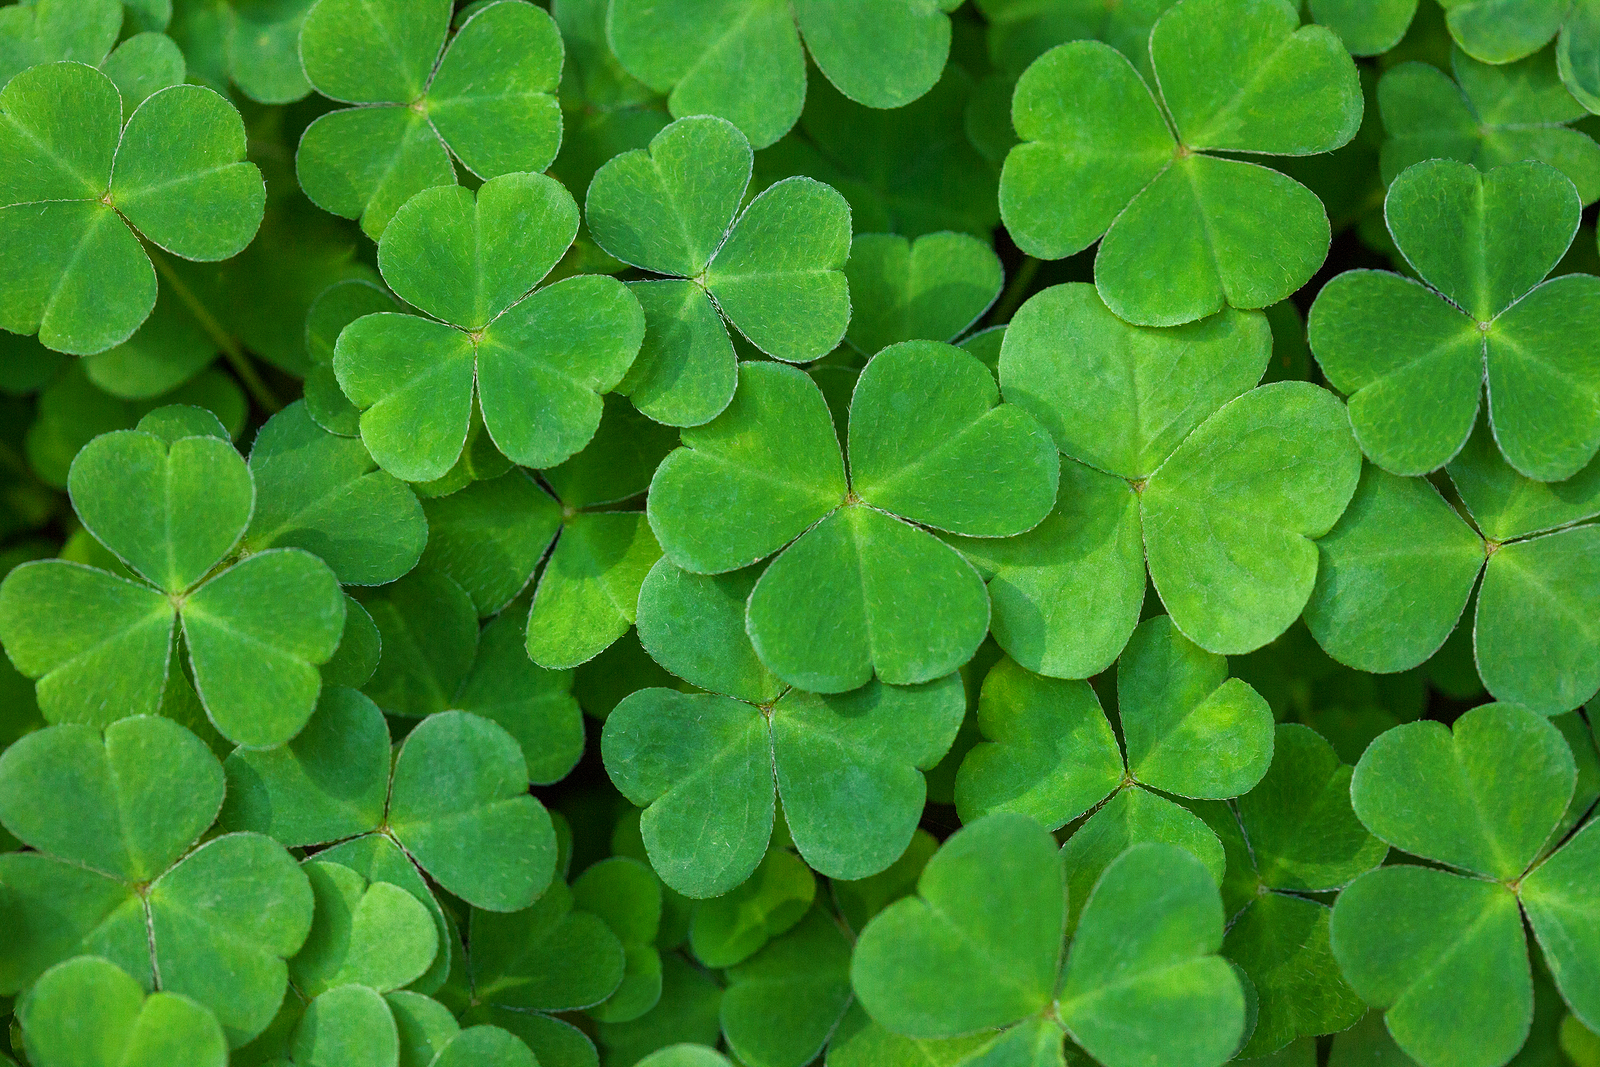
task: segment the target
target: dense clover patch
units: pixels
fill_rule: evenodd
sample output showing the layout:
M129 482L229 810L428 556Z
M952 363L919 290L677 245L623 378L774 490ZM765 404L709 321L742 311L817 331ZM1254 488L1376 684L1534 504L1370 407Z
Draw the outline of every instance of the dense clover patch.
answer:
M1600 245L1600 0L0 0L0 1067L1510 1067L1600 1067Z

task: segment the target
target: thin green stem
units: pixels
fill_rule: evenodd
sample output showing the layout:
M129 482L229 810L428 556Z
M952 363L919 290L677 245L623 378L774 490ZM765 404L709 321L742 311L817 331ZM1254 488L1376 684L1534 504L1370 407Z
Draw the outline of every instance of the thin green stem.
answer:
M254 400L271 415L281 411L284 405L260 375L250 358L234 336L228 332L167 261L162 253L146 244L146 249L163 281L185 306L207 335L219 349Z
M1026 256L1019 268L1007 285L990 316L990 325L999 325L1008 323L1025 297L1041 266L1041 260L1031 256Z

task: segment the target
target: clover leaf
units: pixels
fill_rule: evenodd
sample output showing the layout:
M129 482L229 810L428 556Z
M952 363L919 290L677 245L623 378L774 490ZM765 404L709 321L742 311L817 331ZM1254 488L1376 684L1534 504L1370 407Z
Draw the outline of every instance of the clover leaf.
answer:
M1499 1065L1508 1061L1524 1041L1533 1011L1533 989L1522 925L1525 913L1563 996L1579 1018L1593 1021L1600 1008L1592 978L1597 906L1591 878L1599 838L1592 825L1552 849L1552 834L1572 794L1576 774L1572 753L1559 731L1546 720L1513 704L1475 707L1448 729L1436 722L1421 722L1395 727L1373 742L1357 766L1350 789L1356 813L1377 837L1443 867L1393 866L1366 873L1340 895L1331 922L1332 947L1348 980L1369 1004L1386 1010L1385 1021L1398 1046L1421 1064ZM1444 988L1436 980L1440 965L1464 979Z
M701 114L715 115L736 125L756 148L765 148L787 132L800 116L806 95L805 46L820 69L842 93L867 106L883 109L903 107L927 92L938 80L950 47L952 0L916 4L905 0L864 0L847 8L814 0L721 0L709 7L679 0L656 4L637 0L612 0L607 19L607 38L621 66L656 92L668 94L668 107L675 118Z
M1045 289L1021 307L1002 341L999 370L1005 397L1043 422L1066 457L1057 512L1035 531L1010 544L959 543L993 581L997 641L1028 668L1084 678L1109 666L1135 623L1143 586L1138 550L1141 529L1150 575L1173 621L1187 637L1214 653L1250 652L1282 633L1305 606L1316 577L1315 539L1327 533L1345 509L1359 477L1359 459L1343 409L1327 392L1303 382L1278 382L1252 389L1271 354L1271 335L1263 316L1233 310L1168 332L1133 326L1113 316L1090 285L1073 284ZM1081 630L1062 593L1108 607ZM1178 385L1190 375L1201 383L1196 389Z
M416 565L429 538L428 523L414 494L405 484L378 468L360 441L327 433L312 420L305 404L294 403L268 421L256 437L248 460L257 498L242 545L251 553L282 546L305 549L323 559L345 584L379 585L399 578Z
M853 305L847 339L853 347L869 356L892 344L915 339L952 342L974 324L999 296L1005 278L999 259L990 247L970 235L945 231L922 235L914 241L891 234L866 234L855 237L845 272Z
M1418 0L1377 0L1371 3L1360 0L1310 0L1309 10L1315 21L1334 30L1352 54L1357 56L1378 55L1388 52L1398 44L1410 27L1418 6Z
M475 410L481 409L483 424L495 447L514 462L533 467L553 467L578 451L593 437L601 416L601 395L616 386L636 356L645 325L638 304L621 283L604 276L576 276L532 292L570 245L577 228L577 206L558 182L538 174L510 174L486 182L475 195L457 186L424 191L406 203L379 241L379 266L392 290L432 318L390 313L368 314L340 333L334 365L342 389L360 411L360 434L378 464L405 481L424 482L444 477L463 455Z
M0 254L11 267L0 290L0 327L15 333L36 334L47 348L82 355L104 351L126 340L151 313L157 294L156 269L140 238L187 260L214 261L236 256L253 238L262 221L265 197L260 171L245 161L245 130L238 113L223 97L198 86L177 85L152 94L124 120L117 87L108 76L80 63L64 62L31 67L0 88Z
M620 984L604 1001L589 1008L587 1013L599 1022L624 1022L636 1019L657 1005L662 992L662 958L657 943L663 912L663 887L648 865L624 856L614 856L589 866L572 884L574 903L582 911L600 917L616 936L624 951L624 971Z
M1556 54L1562 81L1575 98L1592 113L1600 113L1600 8L1590 0L1583 0L1572 5L1557 42Z
M1007 155L1000 186L1001 215L1022 249L1041 258L1062 258L1103 238L1095 263L1096 284L1110 309L1133 323L1168 326L1197 320L1228 306L1257 309L1280 301L1305 284L1325 259L1331 238L1326 214L1314 193L1279 172L1210 151L1297 156L1329 152L1354 137L1363 111L1355 67L1335 34L1319 26L1300 27L1293 6L1281 0L1184 0L1156 21L1149 44L1159 100L1125 56L1106 44L1078 41L1051 50L1024 71L1013 100L1013 121L1023 142ZM1094 191L1063 202L1058 190L1068 185Z
M478 613L468 593L445 572L431 567L419 567L398 581L371 591L358 589L359 601L377 626L382 654L376 670L361 689L387 713L409 718L422 718L448 708L474 666L479 638Z
M1330 382L1350 395L1351 422L1364 453L1394 474L1420 474L1440 467L1461 449L1472 429L1486 383L1494 437L1516 471L1542 481L1561 481L1580 470L1600 447L1600 418L1593 411L1597 386L1569 339L1568 327L1598 313L1600 281L1581 273L1542 283L1573 239L1580 207L1575 189L1562 173L1537 162L1508 164L1483 175L1461 162L1432 161L1415 166L1392 182L1384 211L1397 244L1427 286L1388 273L1353 271L1337 277L1320 294L1307 323L1312 347Z
M1218 1065L1231 1057L1244 1028L1244 994L1230 966L1214 954L1223 942L1223 912L1215 884L1200 863L1178 848L1155 844L1136 845L1113 862L1095 884L1063 962L1067 889L1053 839L1026 817L998 813L974 822L950 838L924 869L916 896L896 902L869 923L858 942L850 973L856 992L872 1019L891 1031L915 1038L952 1037L1030 1020L1053 1043L1067 1036L1108 1067L1154 1062Z
M358 693L332 690L306 740L264 752L241 749L228 758L227 769L234 784L223 824L268 834L291 846L345 842L318 857L343 864L372 881L396 881L370 872L372 851L390 852L427 872L439 885L479 908L510 911L529 906L548 885L555 865L555 839L547 811L527 793L527 765L516 739L493 721L466 712L448 711L429 716L408 733L390 767L388 728L376 706ZM369 869L342 854L367 852Z
M808 866L792 852L774 842L752 875L727 893L694 904L688 931L690 951L703 966L725 968L742 963L775 938L786 933L808 915L818 897L817 879Z
M890 684L914 684L942 676L970 657L987 629L987 598L971 565L912 522L976 536L997 537L1025 531L1045 517L1053 498L1057 459L1040 429L1019 407L1001 404L992 377L980 363L956 349L931 342L906 342L874 356L854 387L849 428L850 480L822 393L802 371L747 362L734 401L716 421L683 432L684 446L667 457L653 479L646 511L667 558L687 570L711 574L735 570L782 550L751 590L746 622L761 663L788 683L820 692L844 692L877 677Z
M1162 793L1192 798L1223 798L1248 793L1265 774L1272 758L1272 715L1264 700L1247 683L1227 677L1227 661L1192 644L1162 615L1137 628L1118 666L1118 703L1121 745L1088 683L1044 678L1029 673L1005 658L985 677L977 711L982 739L965 756L955 779L955 805L966 822L995 811L1024 814L1053 829L1093 812L1065 845L1074 891L1087 890L1104 867L1129 844L1152 839L1188 848L1221 880L1225 861L1215 835L1197 816ZM1204 760L1183 754L1204 751Z
M359 221L366 234L378 240L397 210L415 194L432 187L455 184L455 160L478 178L492 179L516 172L542 172L555 157L561 141L561 113L553 93L561 77L563 49L558 28L544 11L520 0L504 0L478 7L449 40L452 6L447 0L321 0L306 14L299 38L300 59L311 86L328 98L357 106L329 112L306 128L296 153L296 174L308 197L323 210Z
M623 262L678 279L643 281L631 286L645 308L648 327L639 362L620 387L647 416L672 425L699 425L726 408L735 388L737 367L723 317L764 353L796 363L817 359L840 343L851 311L843 265L849 252L850 211L842 197L828 186L798 178L768 188L740 212L753 164L750 144L734 125L706 115L673 122L652 139L648 148L619 154L599 169L589 187L585 216L598 245Z
M19 1008L18 1015L31 1062L39 1067L152 1067L177 1061L197 1067L223 1067L228 1061L228 1046L217 1020L207 1008L186 996L164 991L148 996L135 979L106 959L82 955L51 967L32 987Z
M345 326L366 315L400 310L400 305L384 287L367 280L352 278L334 283L317 295L308 308L305 325L305 348L309 361L304 384L304 396L307 413L318 426L330 433L347 437L359 436L359 413L340 390L333 364L337 339Z
M1479 63L1456 48L1450 57L1457 83L1432 64L1411 62L1390 69L1379 84L1378 99L1387 136L1382 148L1381 167L1383 179L1389 183L1412 165L1432 158L1451 158L1487 171L1504 164L1533 158L1557 168L1573 181L1584 204L1600 198L1600 144L1568 125L1588 114L1562 85L1553 57L1543 52L1500 67Z
M1305 617L1312 633L1333 658L1366 670L1400 671L1432 657L1456 626L1481 572L1473 630L1474 662L1491 694L1552 716L1573 709L1600 688L1593 629L1580 623L1600 586L1593 555L1600 528L1586 521L1600 513L1600 461L1566 482L1553 484L1527 479L1507 465L1484 420L1447 471L1476 530L1422 479L1401 479L1369 466L1347 514L1319 546L1323 564Z
M920 771L935 765L948 749L965 709L958 678L953 675L912 688L872 682L850 694L822 695L789 689L763 671L753 679L696 662L695 650L708 637L734 633L756 576L697 576L661 562L640 598L678 630L659 639L655 622L646 624L654 652L668 668L692 679L721 683L737 697L645 688L622 700L606 719L601 749L612 781L633 803L646 808L640 827L653 865L667 885L691 897L717 896L746 881L766 853L773 828L775 798L781 797L789 830L808 864L833 877L860 878L886 868L903 852L921 814L926 786ZM876 812L869 823L854 817L865 803ZM744 664L756 660L745 638ZM706 826L717 827L708 841Z
M214 1012L230 1045L237 1047L263 1030L272 1019L286 989L285 959L298 951L312 923L313 898L304 876L283 847L259 833L230 833L196 844L215 818L223 798L223 770L203 743L179 725L155 716L120 719L101 731L78 723L53 726L29 735L0 754L0 822L32 851L0 855L0 876L20 939L6 956L4 991L19 991L57 962L87 952L105 956L148 987L191 998ZM36 804L45 795L59 798L49 806Z
M190 429L177 427L171 440L141 429L98 436L76 456L68 482L75 508L86 528L137 576L135 581L66 561L43 561L15 569L0 587L0 627L9 654L27 676L38 679L41 703L51 721L105 724L124 715L155 713L165 690L175 622L180 623L196 690L213 725L233 742L265 748L292 738L309 718L321 685L316 666L331 658L343 629L345 607L335 576L319 559L297 548L272 549L229 561L250 520L255 497L250 471L230 444L213 436L186 436Z
M1223 952L1250 977L1258 999L1257 1022L1242 1055L1274 1053L1300 1037L1342 1031L1361 1017L1366 1007L1341 975L1329 943L1330 907L1308 895L1339 889L1381 862L1388 847L1366 831L1351 808L1349 785L1353 769L1340 762L1331 745L1314 731L1297 723L1277 726L1272 765L1259 784L1217 815L1222 825L1213 825L1226 844L1232 838L1240 847L1228 849L1229 871L1224 883L1224 903L1232 914Z

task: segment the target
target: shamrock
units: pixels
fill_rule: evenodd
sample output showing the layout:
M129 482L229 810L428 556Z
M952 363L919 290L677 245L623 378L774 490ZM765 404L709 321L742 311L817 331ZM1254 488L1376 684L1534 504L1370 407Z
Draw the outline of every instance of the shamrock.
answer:
M819 0L718 0L712 7L686 0L612 0L607 17L607 38L621 66L656 92L669 94L667 104L674 118L707 113L733 122L758 149L772 145L797 122L806 99L805 48L828 79L845 95L872 108L897 109L925 94L938 80L950 48L951 24L947 13L960 5L956 0L863 0L844 7Z
M1385 206L1386 221L1403 256L1427 285L1385 272L1353 271L1338 276L1321 291L1308 319L1310 344L1331 384L1350 395L1350 415L1356 438L1370 459L1395 474L1420 474L1439 468L1461 449L1471 432L1485 388L1493 434L1513 469L1542 481L1563 481L1583 467L1600 447L1600 381L1577 339L1600 314L1600 278L1579 274L1544 281L1573 240L1581 206L1573 184L1557 170L1536 162L1508 164L1484 174L1460 162L1437 160L1413 166L1391 184Z
M85 952L105 956L148 988L193 999L214 1013L229 1044L237 1047L265 1029L284 997L287 958L299 949L312 923L313 900L305 877L283 847L259 833L227 833L198 844L223 805L224 771L205 744L178 724L158 717L139 716L116 721L103 731L79 723L48 727L19 740L0 755L0 823L34 851L0 854L0 885L4 885L8 927L16 936L7 948L0 991L15 994L56 963ZM128 1004L136 1000L113 981L111 995ZM195 1012L157 1000L157 1011Z
M967 116L982 97L968 71L952 61L937 85L917 101L888 113L859 105L837 91L820 74L812 77L800 126L757 158L758 185L803 174L838 188L850 204L854 224L864 232L891 232L911 237L944 230L966 231L988 242L999 217L995 196L997 176L967 134Z
M920 771L932 767L948 750L966 708L956 675L909 688L876 682L842 695L819 695L790 688L762 665L744 631L744 607L760 577L753 568L720 575L690 574L664 559L654 567L640 592L640 638L649 652L668 670L708 692L691 694L663 688L639 689L608 715L602 737L602 754L611 779L628 799L646 809L640 825L652 865L670 887L692 897L717 896L747 881L766 853L774 828L774 798L781 798L789 832L808 864L833 878L858 879L884 869L904 851L923 809L926 786ZM869 821L855 817L865 805L875 812Z
M233 257L250 242L262 222L265 197L260 171L245 159L245 130L238 113L224 98L200 86L176 85L150 95L123 122L121 98L113 81L98 70L73 61L31 67L0 88L0 257L9 265L0 288L0 329L37 335L46 348L81 355L104 351L128 339L152 311L157 293L155 258L165 273L169 269L160 252L147 251L140 238L184 259L212 261Z
M1600 594L1600 527L1587 521L1600 514L1600 460L1564 483L1550 484L1527 479L1507 465L1487 426L1482 423L1447 471L1475 529L1425 480L1397 478L1369 465L1348 513L1319 547L1324 563L1305 616L1312 633L1333 658L1368 671L1408 670L1437 651L1457 624L1481 573L1472 639L1476 664L1486 687L1497 697L1552 716L1573 709L1600 689L1600 648L1595 623Z
M318 859L340 863L371 881L391 881L411 889L434 914L441 944L445 943L444 919L415 869L420 867L442 887L476 907L511 912L533 903L549 884L555 866L555 840L548 812L528 792L527 764L516 739L493 721L463 711L449 711L429 716L408 733L391 765L389 730L381 712L370 700L353 690L329 689L303 738L269 751L236 750L225 763L231 785L223 825L268 834L291 847L340 842L318 854Z
M382 285L359 278L350 278L334 283L317 295L307 309L305 325L305 349L308 360L304 383L304 397L307 413L318 426L330 433L346 437L359 437L359 413L341 391L333 365L337 338L346 326L365 315L400 311L401 305Z
M675 953L663 958L663 990L661 999L655 1008L638 1019L623 1023L602 1023L598 1028L598 1041L608 1062L613 1058L625 1061L641 1059L657 1050L682 1042L713 1046L719 1043L721 1034L719 1012L723 991L717 980Z
M48 969L29 991L18 1013L31 1064L41 1067L157 1067L176 1061L195 1067L226 1067L229 1047L215 1016L204 1005L183 995L164 991L147 996L137 981L112 962L93 956L79 956Z
M1225 867L1216 837L1191 811L1164 796L1221 799L1248 793L1269 769L1273 750L1273 719L1267 703L1249 684L1228 676L1227 658L1204 651L1180 634L1166 616L1159 616L1139 625L1117 665L1117 688L1121 746L1088 683L1037 677L1004 658L984 678L976 717L983 739L966 754L955 779L955 803L965 823L996 811L1025 814L1053 830L1093 811L1066 846L1073 894L1086 891L1105 865L1129 843L1153 839L1185 847L1207 864L1219 881Z
M1296 723L1277 726L1271 767L1255 787L1229 804L1207 804L1198 809L1225 845L1228 870L1221 889L1230 921L1222 952L1246 972L1258 997L1256 1026L1241 1055L1247 1057L1272 1053L1301 1037L1343 1031L1360 1018L1366 1007L1340 974L1329 944L1330 907L1311 895L1337 890L1382 862L1388 847L1365 830L1350 806L1351 766L1341 763L1332 746L1311 728Z
M1099 42L1079 41L1057 47L1034 61L1018 82L1011 113L1022 143L1008 152L1000 181L1000 209L1007 228L1024 251L1048 260L1076 253L1103 237L1095 262L1095 282L1110 309L1132 323L1167 326L1198 320L1228 306L1257 309L1278 302L1305 284L1323 262L1331 242L1328 218L1316 194L1276 170L1209 152L1302 156L1332 151L1354 138L1362 116L1362 97L1354 64L1334 33L1320 26L1299 27L1299 14L1287 0L1183 0L1155 21L1148 43L1159 100L1122 52Z
M181 641L204 712L222 735L235 743L264 748L283 743L301 730L315 705L322 682L316 667L332 657L343 629L345 608L336 577L321 560L298 548L277 548L234 557L257 500L250 471L212 415L198 409L169 407L148 414L137 429L100 435L74 458L68 481L73 505L86 529L132 573L130 579L62 560L45 560L15 568L0 586L0 633L14 665L38 684L40 705L50 721L105 725L128 714L155 714L167 688L176 622L181 624Z
M169 30L194 62L194 79L225 93L230 82L249 99L264 104L289 104L306 97L313 89L302 66L299 47L302 26L316 0L190 0L182 3Z
M1434 721L1397 726L1374 741L1357 766L1350 788L1356 813L1369 830L1387 843L1440 866L1395 865L1366 873L1340 895L1332 915L1332 948L1347 979L1368 1003L1384 1010L1388 1030L1402 1050L1424 1067L1496 1067L1507 1062L1524 1041L1533 1012L1533 990L1522 923L1530 924L1563 999L1585 1025L1600 1025L1600 985L1594 963L1600 959L1600 899L1595 872L1600 861L1600 829L1592 822L1564 843L1551 837L1572 796L1576 770L1568 744L1550 722L1515 705L1493 704L1472 709L1448 728Z
M918 895L898 901L874 918L860 935L851 967L852 983L868 1014L884 1028L911 1038L947 1038L1000 1027L1012 1028L1001 1042L1033 1053L996 1062L1061 1063L1061 1042L1068 1037L1106 1067L1159 1063L1214 1067L1231 1058L1244 1031L1245 999L1237 977L1216 953L1223 941L1223 911L1216 885L1200 862L1179 848L1160 844L1136 844L1110 864L1092 888L1064 959L1068 892L1053 838L1027 817L998 813L971 823L946 841L918 880Z
M340 333L333 363L341 388L360 412L360 436L379 466L406 481L425 482L444 477L463 454L476 409L498 452L525 466L552 467L579 451L593 436L601 416L601 395L616 387L637 355L645 321L637 300L616 279L595 275L574 276L532 292L571 244L578 226L577 206L558 182L539 174L508 174L484 183L476 195L456 186L424 190L397 212L378 244L379 267L393 292L433 318L394 313L369 314L353 322Z
M561 138L561 114L554 95L561 74L563 51L559 30L545 11L521 0L499 0L476 8L446 45L453 7L449 0L319 0L305 16L299 37L300 60L311 88L339 102L358 105L324 114L306 128L296 153L296 174L308 198L328 212L360 221L363 231L378 240L397 210L415 194L431 187L456 184L455 161L485 181L516 172L542 172L556 156Z
M703 116L675 121L651 139L649 147L619 154L598 170L588 189L586 212L589 228L599 246L623 262L672 277L634 283L631 288L644 307L648 328L640 360L620 387L643 413L664 423L683 426L705 424L727 406L735 389L738 368L724 318L764 353L793 363L824 356L842 340L851 310L843 267L849 252L850 212L843 198L829 186L805 179L786 180L762 192L740 213L752 170L752 147L737 127L721 119Z
M665 556L687 571L711 575L736 570L782 550L751 591L745 623L761 663L786 683L816 692L846 692L877 678L892 685L910 685L942 677L970 657L988 629L988 599L979 576L959 554L913 523L978 537L1003 537L1029 529L1045 517L1053 500L1058 461L1045 433L1020 407L1001 403L992 376L977 360L945 344L913 341L887 348L866 365L853 391L849 428L850 478L822 392L804 372L777 364L745 363L734 400L716 421L681 433L685 445L665 458L652 480L646 511Z
M1385 182L1391 182L1410 166L1429 159L1446 158L1475 165L1481 171L1523 160L1538 160L1561 170L1577 186L1581 200L1587 204L1600 197L1600 147L1586 134L1568 125L1588 114L1562 84L1553 56L1542 52L1502 67L1480 63L1456 48L1450 60L1457 83L1431 63L1403 63L1386 72L1379 84L1378 99L1387 136L1381 151L1381 171Z
M1558 65L1563 82L1574 97L1592 113L1600 113L1600 5L1593 0L1575 0L1562 27L1556 50Z
M869 356L892 344L915 339L952 342L976 322L1000 295L1005 276L997 254L986 244L969 235L946 231L922 235L913 241L893 234L862 234L853 240L846 272L853 305L847 339L858 351Z
M1132 326L1112 314L1088 284L1047 288L1024 303L1005 332L998 367L1006 399L1039 418L1065 455L1057 508L1036 530L1018 539L991 543L962 540L958 545L990 578L996 640L1025 668L1055 676L1088 677L1110 665L1137 621L1144 588L1142 556L1174 626L1202 648L1225 655L1252 651L1281 634L1303 610L1317 574L1315 539L1327 533L1344 511L1359 477L1360 462L1343 407L1328 392L1304 382L1278 382L1252 389L1271 356L1271 333L1263 315L1232 310L1174 330ZM1097 605L1086 620L1081 604Z

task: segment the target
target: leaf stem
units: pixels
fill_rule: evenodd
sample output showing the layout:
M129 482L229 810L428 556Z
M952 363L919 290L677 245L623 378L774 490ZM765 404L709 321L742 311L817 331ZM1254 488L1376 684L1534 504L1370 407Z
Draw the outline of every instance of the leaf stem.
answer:
M228 332L166 260L163 254L147 244L146 249L163 280L183 303L207 335L217 346L254 400L271 415L281 411L284 405L261 376L236 338Z
M990 316L990 326L1008 323L1022 302L1027 291L1040 269L1041 261L1033 256L1025 256L1020 266L1006 287Z

